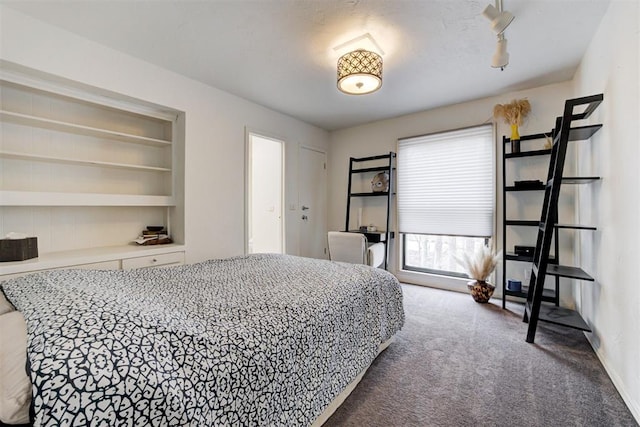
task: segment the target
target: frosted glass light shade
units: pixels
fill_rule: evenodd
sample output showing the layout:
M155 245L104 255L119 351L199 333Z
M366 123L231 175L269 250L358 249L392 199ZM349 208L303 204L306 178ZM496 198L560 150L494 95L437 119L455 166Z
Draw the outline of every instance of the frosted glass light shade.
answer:
M337 64L337 88L344 93L358 95L371 93L379 89L382 85L382 58L376 53L361 49L347 53L340 57Z

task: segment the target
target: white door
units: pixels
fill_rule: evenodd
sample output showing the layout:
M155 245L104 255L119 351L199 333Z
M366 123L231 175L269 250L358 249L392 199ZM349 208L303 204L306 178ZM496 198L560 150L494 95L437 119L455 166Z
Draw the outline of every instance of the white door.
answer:
M248 195L247 199L248 205L247 253L284 253L283 198L283 173L284 151L283 142L251 133L248 142Z
M300 256L324 259L328 259L327 242L327 234L326 171L326 153L318 150L306 147L301 147L299 153L299 188Z

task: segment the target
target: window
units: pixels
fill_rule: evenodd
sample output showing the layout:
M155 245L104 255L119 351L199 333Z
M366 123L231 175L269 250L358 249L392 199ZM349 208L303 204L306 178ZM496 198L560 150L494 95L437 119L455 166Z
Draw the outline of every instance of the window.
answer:
M457 259L462 259L464 253L471 254L487 243L488 238L445 235L426 235L405 233L403 237L403 269L412 271L425 272L460 277L467 277L464 267L458 264Z
M493 141L493 125L483 125L469 128L416 137L401 139L398 145L398 226L402 242L402 266L404 270L427 272L465 278L464 269L455 261L465 253L472 253L493 235L494 227L495 195Z

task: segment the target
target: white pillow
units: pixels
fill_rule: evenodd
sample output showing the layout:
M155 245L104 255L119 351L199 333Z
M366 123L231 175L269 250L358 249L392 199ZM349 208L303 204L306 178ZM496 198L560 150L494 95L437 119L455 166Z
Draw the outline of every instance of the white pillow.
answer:
M2 315L15 310L13 306L6 298L3 291L1 289L0 291L0 315Z
M0 316L0 379L0 421L9 424L24 424L29 422L29 409L31 400L32 388L31 382L26 370L27 329L25 319L20 311L13 311Z

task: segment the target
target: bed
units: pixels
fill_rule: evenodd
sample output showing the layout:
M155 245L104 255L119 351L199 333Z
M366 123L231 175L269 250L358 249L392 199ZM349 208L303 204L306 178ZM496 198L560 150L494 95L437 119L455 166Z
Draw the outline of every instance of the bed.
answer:
M343 391L358 380L382 348L403 325L402 291L397 280L389 272L365 266L275 254L257 254L167 268L120 271L62 270L30 275L0 283L7 300L25 317L28 331L27 371L30 377L32 398L30 419L36 425L249 425L304 426L321 423L344 395Z

